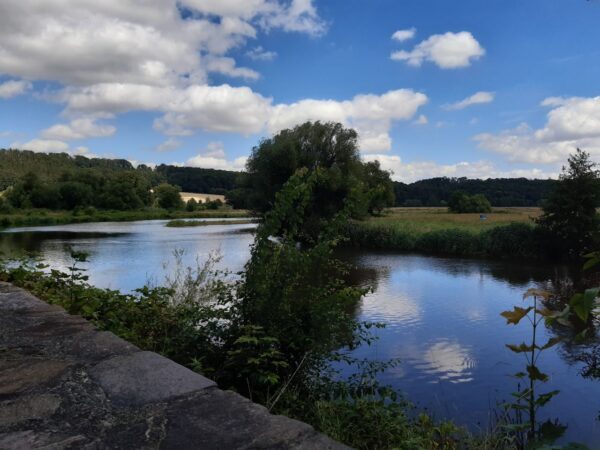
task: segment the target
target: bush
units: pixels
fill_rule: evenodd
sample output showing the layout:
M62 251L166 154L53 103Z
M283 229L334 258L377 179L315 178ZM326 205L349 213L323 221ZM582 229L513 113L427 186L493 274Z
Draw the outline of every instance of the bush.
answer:
M487 213L491 212L491 205L487 198L483 194L478 194L470 196L462 191L455 191L448 202L448 208L449 212L458 213Z

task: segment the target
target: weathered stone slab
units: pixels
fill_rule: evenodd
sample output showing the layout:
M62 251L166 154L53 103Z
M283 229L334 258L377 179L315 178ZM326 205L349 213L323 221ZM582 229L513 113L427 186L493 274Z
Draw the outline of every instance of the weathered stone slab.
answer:
M55 435L43 432L36 432L31 430L8 433L0 433L0 449L21 450L30 450L34 449L47 450L79 449L86 448L91 450L92 448L96 449L103 447L91 446L86 446L82 445L88 440L83 436L79 435L73 436Z
M60 399L57 395L43 394L42 395L21 397L10 401L0 402L0 426L7 426L16 423L33 419L39 419L49 417L57 410L61 403Z
M208 388L216 386L214 382L170 360L152 352L139 352L129 355L115 357L102 362L91 369L90 374L95 381L102 387L115 406L132 406L155 402L159 402Z
M346 449L347 447L319 434L309 425L286 417L273 415L265 408L250 401L234 393L215 389L203 392L193 397L171 404L166 412L168 420L165 439L161 442L161 448L174 448L191 449L195 448L234 449L267 449L310 448L302 445L305 441L317 445L311 448L328 449Z
M67 362L48 359L23 359L16 361L0 361L0 394L12 394L17 393L48 383L62 374L68 365Z

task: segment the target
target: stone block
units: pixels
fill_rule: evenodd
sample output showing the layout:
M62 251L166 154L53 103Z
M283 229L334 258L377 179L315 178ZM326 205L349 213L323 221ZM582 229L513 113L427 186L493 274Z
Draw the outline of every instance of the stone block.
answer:
M170 360L152 352L138 352L128 355L115 357L104 361L93 367L90 371L91 378L100 385L114 405L124 407L137 406L149 403L159 402L208 388L216 386L214 382Z

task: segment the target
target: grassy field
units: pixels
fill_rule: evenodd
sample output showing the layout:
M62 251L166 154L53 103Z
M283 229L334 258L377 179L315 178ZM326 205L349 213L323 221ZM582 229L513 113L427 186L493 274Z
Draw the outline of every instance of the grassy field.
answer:
M373 217L363 221L351 221L347 227L347 245L354 247L366 249L471 257L540 259L543 255L543 238L533 220L542 213L539 208L496 208L481 221L479 214L458 214L448 213L446 208L391 208L379 217Z
M182 211L172 211L156 208L148 208L148 209L128 211L106 211L102 210L82 211L77 213L70 211L53 211L36 209L26 210L17 210L9 214L0 214L0 229L11 227L67 224L71 223L135 221L142 220L177 219L216 218L239 218L250 217L246 210L235 210L227 208L216 210L205 210L192 212Z
M504 208L493 208L492 213L486 214L487 220L481 220L479 214L462 214L448 213L446 207L421 207L419 208L390 208L381 216L373 217L361 223L366 226L393 228L417 234L452 228L477 232L512 223L522 223L533 224L533 220L541 214L541 208L512 207Z
M178 228L179 227L194 227L216 225L231 225L248 224L255 223L255 221L251 219L227 220L213 220L209 221L197 220L188 220L176 219L168 222L165 226Z

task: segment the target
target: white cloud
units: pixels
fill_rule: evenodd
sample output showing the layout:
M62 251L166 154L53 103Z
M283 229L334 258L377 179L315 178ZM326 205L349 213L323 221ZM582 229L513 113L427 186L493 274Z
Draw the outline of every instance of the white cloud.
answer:
M491 178L518 178L522 177L527 178L554 178L558 175L557 171L544 171L536 168L526 169L500 170L488 161L460 162L453 164L440 164L430 161L423 161L403 163L400 157L396 155L376 154L363 156L366 161L372 161L376 160L380 162L382 168L393 172L392 179L408 183L423 179L435 177L457 177L478 178L482 179Z
M360 144L362 152L371 152L386 151L391 148L391 139L388 134L393 121L408 120L413 117L417 110L429 100L424 94L405 89L400 89L380 95L357 95L351 100L344 101L307 99L291 104L281 104L274 107L268 123L269 132L274 133L281 130L309 120L336 121L357 129L361 139Z
M111 0L66 2L62 0L21 0L17 2L0 2L0 73L31 79L56 81L68 85L87 85L116 82L168 86L190 83L204 83L208 72L215 71L236 77L255 78L257 74L249 69L236 68L234 60L218 59L232 49L257 36L258 28L266 30L275 28L317 36L325 32L325 24L320 18L311 0L218 0L145 0L142 5L135 1ZM189 8L193 13L191 17L182 18L180 7ZM213 20L205 14L219 15L219 20Z
M589 152L596 158L600 158L600 97L580 98L582 97L564 98L551 97L543 101L541 106L548 106L552 108L547 115L547 120L544 127L536 130L524 123L513 129L505 130L499 133L484 133L477 135L472 139L478 142L479 147L487 150L505 155L511 161L548 164L565 162L570 153L574 152L578 147Z
M32 88L32 84L30 82L22 80L10 80L0 84L0 98L6 99L14 97L23 94Z
M182 142L173 138L170 138L158 145L155 149L158 152L170 152L176 150L181 147L182 143Z
M483 91L480 91L460 101L443 106L444 109L451 110L461 110L473 105L489 103L493 101L495 97L495 93Z
M473 36L470 32L463 31L456 33L450 32L431 36L414 47L413 51L397 51L391 54L391 59L398 61L406 61L409 65L417 67L421 66L424 61L429 61L434 63L439 67L443 69L452 69L470 66L472 60L478 59L485 54L485 50Z
M429 123L428 118L423 114L421 114L414 122L413 120L413 124L418 125L425 125Z
M222 159L226 158L225 150L222 142L217 141L215 142L209 142L206 149L201 152L202 155L208 157L213 157Z
M265 50L262 46L258 46L253 48L246 52L246 56L247 56L253 60L262 61L271 61L277 57L277 53L273 51L269 51Z
M209 71L235 77L243 78L251 80L257 80L260 76L257 72L251 69L242 67L237 67L234 59L229 57L218 57L212 56L206 58L206 66Z
M63 94L68 113L99 113L112 114L130 111L161 111L166 114L155 121L155 128L169 135L189 135L199 128L206 131L235 132L247 134L262 131L270 110L271 100L263 97L246 87L195 85L184 88L166 87L162 88L136 84L124 84L112 83L91 86L79 89L69 89Z
M65 142L59 140L43 139L34 139L24 143L14 143L10 146L13 148L17 148L26 150L30 150L36 152L54 153L67 152L69 149L69 145Z
M416 32L416 28L413 27L409 29L399 30L395 32L394 32L391 38L396 41L403 42L411 39L415 37Z
M390 91L381 95L358 95L346 101L306 99L290 104L272 104L272 99L263 97L247 87L215 86L191 86L183 89L169 88L153 88L144 85L104 84L81 89L72 89L64 93L68 113L89 113L102 111L105 115L136 110L161 111L165 114L155 121L155 129L169 135L189 135L198 130L249 134L262 132L266 126L271 134L309 120L334 121L356 128L361 136L361 146L364 151L380 151L389 150L391 143L389 130L393 122L412 118L420 106L426 103L428 99L424 94L405 89Z
M100 124L96 123L96 118L83 117L72 120L69 125L63 124L58 124L46 129L41 132L41 138L48 140L72 140L83 139L93 137L110 137L116 132L116 128L113 126Z
M222 142L210 142L207 146L207 148L202 150L198 155L187 160L185 166L216 169L240 171L245 169L247 157L239 157L232 160L228 160Z

